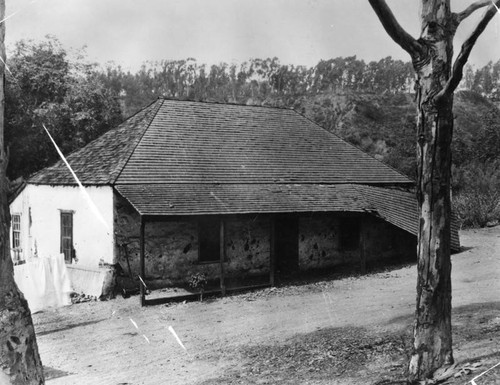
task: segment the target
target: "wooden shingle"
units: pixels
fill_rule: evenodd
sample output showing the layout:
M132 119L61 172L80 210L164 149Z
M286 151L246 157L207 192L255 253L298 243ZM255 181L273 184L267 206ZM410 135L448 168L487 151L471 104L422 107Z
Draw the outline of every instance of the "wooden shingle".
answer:
M413 184L408 178L320 127L293 110L264 107L169 100L159 99L117 127L81 149L68 156L68 161L83 184L91 185L189 183L268 184L272 183L303 184L340 184L344 183L365 184ZM35 184L76 184L62 161L33 175L28 182Z

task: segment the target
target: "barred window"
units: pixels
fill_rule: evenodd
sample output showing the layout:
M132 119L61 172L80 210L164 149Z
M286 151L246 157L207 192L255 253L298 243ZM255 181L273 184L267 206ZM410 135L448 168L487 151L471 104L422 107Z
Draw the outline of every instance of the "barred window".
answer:
M19 214L12 214L12 248L17 249L21 247L21 215Z
M61 211L61 229L60 248L60 252L64 254L65 261L68 263L72 262L74 252L73 249L73 212L69 212Z

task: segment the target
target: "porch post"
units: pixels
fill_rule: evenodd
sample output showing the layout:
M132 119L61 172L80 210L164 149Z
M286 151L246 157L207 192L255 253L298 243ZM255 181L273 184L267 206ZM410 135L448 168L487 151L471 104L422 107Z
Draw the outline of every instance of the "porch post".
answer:
M276 263L275 242L275 217L271 215L270 222L270 284L271 286L275 286L275 275Z
M220 287L222 295L224 297L226 293L224 268L225 256L225 223L223 218L221 218L220 221L220 235L219 239L220 247Z
M360 224L359 244L360 252L360 266L361 274L365 274L366 272L366 234L365 225L362 221Z
M141 214L140 227L140 274L139 278L140 278L139 282L140 288L140 300L141 306L145 306L145 289L144 285L145 279L145 241L144 237L145 229L145 222Z

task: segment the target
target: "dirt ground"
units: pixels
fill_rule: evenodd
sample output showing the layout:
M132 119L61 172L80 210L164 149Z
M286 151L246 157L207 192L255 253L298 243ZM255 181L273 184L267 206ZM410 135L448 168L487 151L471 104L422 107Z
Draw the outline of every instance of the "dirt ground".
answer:
M411 339L411 326L415 300L416 266L412 265L365 275L323 280L263 290L204 301L152 306L141 308L137 297L100 302L89 302L33 314L40 352L45 370L48 385L68 384L134 384L380 384L398 383L404 376ZM449 382L462 385L500 361L500 227L480 230L470 230L461 232L461 242L465 250L453 256L453 299L454 355L464 375ZM500 366L475 380L477 385L500 383Z

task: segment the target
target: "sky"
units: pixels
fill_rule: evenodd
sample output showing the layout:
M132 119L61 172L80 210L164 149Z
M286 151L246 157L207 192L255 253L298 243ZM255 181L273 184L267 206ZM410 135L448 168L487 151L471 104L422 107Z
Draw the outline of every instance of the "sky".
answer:
M387 36L367 0L116 0L6 0L6 15L11 16L6 22L6 47L21 39L41 40L47 35L53 35L68 49L79 49L85 45L88 59L102 64L111 61L125 69L135 71L144 61L169 60L194 58L200 63L240 63L251 58L279 57L280 63L313 66L320 60L343 56L355 56L366 61L379 60L388 56L407 61L410 57ZM476 66L483 66L489 61L500 60L500 15L496 15L472 52L469 62ZM403 27L416 38L419 33L418 0L388 0L389 5ZM485 10L479 10L459 27L455 41L461 44ZM463 11L473 0L451 0L453 11ZM459 44L454 50L459 51Z

